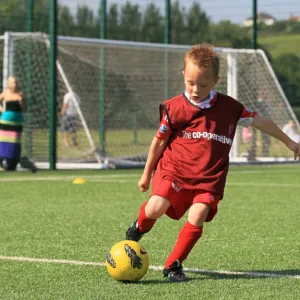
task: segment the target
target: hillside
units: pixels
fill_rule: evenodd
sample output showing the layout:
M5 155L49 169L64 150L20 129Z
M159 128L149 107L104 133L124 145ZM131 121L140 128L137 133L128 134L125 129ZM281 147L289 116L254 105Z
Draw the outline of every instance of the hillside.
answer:
M300 56L300 34L286 35L280 34L282 35L270 36L259 36L258 39L258 43L266 47L273 57L277 57L281 54L289 52L289 53L293 53L299 56Z

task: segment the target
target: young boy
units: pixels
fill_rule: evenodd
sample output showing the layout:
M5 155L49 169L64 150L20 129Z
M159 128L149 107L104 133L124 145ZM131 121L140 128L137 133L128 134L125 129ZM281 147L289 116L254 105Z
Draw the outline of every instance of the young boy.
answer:
M219 79L219 59L213 47L207 44L200 44L192 47L185 55L183 75L185 86L185 93L166 101L160 105L160 127L151 144L143 174L138 183L139 188L143 193L148 190L153 170L152 193L149 200L141 206L138 217L128 229L126 233L126 239L130 240L139 241L144 234L150 231L158 218L165 214L174 220L179 220L189 208L188 219L180 232L172 252L166 261L163 274L173 281L181 282L187 279L183 271L182 264L202 234L204 222L210 222L217 213L219 201L223 198L224 187L229 166L229 155L237 124L246 127L250 125L283 142L294 154L295 160L300 154L300 145L294 142L286 135L270 120L246 108L240 103L229 96L214 92L213 90Z

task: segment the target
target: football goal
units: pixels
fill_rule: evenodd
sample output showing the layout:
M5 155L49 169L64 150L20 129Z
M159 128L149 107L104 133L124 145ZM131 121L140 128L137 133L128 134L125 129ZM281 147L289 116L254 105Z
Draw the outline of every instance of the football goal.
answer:
M157 130L159 122L158 108L161 102L184 91L184 86L181 73L183 66L183 56L189 46L129 42L58 36L57 46L57 168L73 168L142 167L145 161L150 143ZM1 75L2 89L6 88L8 75L15 75L18 79L20 87L27 97L28 111L25 115L25 120L22 147L22 153L35 161L39 167L48 168L49 150L49 80L49 45L48 36L42 33L17 33L9 32L0 38L0 63L3 71ZM220 81L215 90L232 96L249 108L255 110L273 119L281 128L292 119L295 123L295 129L299 131L299 123L288 101L264 52L260 50L216 48L221 59ZM292 155L281 143L258 132L239 127L230 154L230 162L278 162L292 160ZM60 113L64 96L68 92L73 95L72 100L76 114L76 130L78 145L73 145L70 137L70 146L66 147L63 142Z

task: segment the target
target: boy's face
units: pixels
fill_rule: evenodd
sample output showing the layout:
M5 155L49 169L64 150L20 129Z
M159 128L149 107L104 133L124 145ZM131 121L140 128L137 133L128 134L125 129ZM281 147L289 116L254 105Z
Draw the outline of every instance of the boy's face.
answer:
M184 71L182 72L184 77L184 81L186 90L189 94L192 100L197 101L195 102L200 102L206 99L211 91L219 80L219 78L214 75L212 67L210 66L207 68L200 68L191 62L188 62L185 67Z

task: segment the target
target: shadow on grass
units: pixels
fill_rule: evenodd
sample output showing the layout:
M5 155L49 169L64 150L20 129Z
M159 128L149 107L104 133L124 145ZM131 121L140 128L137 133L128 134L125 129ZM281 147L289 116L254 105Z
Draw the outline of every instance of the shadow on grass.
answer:
M219 280L244 279L250 279L263 278L267 279L274 278L281 278L300 279L300 269L278 270L277 271L271 270L262 270L240 271L217 271L185 269L184 271L188 276L188 280L180 283L176 282L170 282L167 278L163 279L143 279L137 282L122 282L122 284L129 285L140 285L173 284L182 284L194 281L209 279ZM195 277L196 274L202 277Z
M131 285L136 285L143 284L141 285L154 284L180 284L192 281L199 280L203 280L203 278L190 278L186 281L178 283L179 282L171 282L166 278L164 279L149 279L141 280L137 282L122 282L122 284Z
M187 269L183 271L187 272L185 273L204 275L208 278L213 279L246 279L263 278L267 279L274 278L283 278L300 279L300 270L298 269L280 270L262 270L240 271L219 271L199 270Z

